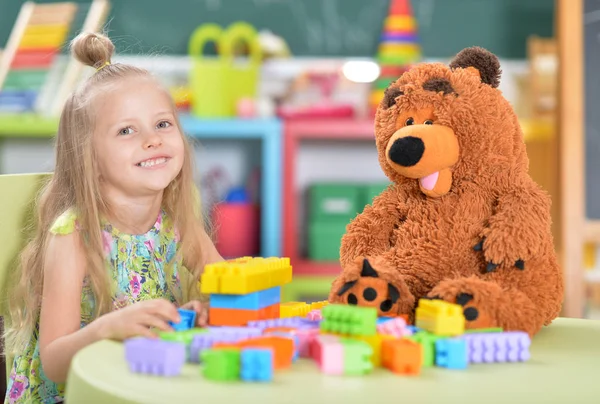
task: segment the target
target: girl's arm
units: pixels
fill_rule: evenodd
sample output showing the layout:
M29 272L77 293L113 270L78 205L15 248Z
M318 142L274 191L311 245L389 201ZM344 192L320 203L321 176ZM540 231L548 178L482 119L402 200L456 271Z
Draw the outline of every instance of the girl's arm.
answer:
M72 357L82 348L102 338L102 331L96 320L85 327L80 328L81 315L80 308L81 295L86 265L85 257L78 234L75 232L67 235L50 235L45 255L43 291L40 318L40 356L43 369L47 377L56 383L65 382Z
M200 230L201 238L200 243L202 254L203 266L209 264L222 261L224 260L219 253L210 237L202 227Z

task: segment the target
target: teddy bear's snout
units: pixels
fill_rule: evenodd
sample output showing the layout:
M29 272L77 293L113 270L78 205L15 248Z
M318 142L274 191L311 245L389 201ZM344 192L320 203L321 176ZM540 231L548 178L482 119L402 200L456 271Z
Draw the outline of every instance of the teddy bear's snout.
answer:
M409 136L396 139L391 146L389 152L389 157L392 162L404 167L410 167L416 165L421 159L425 150L425 144L421 138L410 136Z

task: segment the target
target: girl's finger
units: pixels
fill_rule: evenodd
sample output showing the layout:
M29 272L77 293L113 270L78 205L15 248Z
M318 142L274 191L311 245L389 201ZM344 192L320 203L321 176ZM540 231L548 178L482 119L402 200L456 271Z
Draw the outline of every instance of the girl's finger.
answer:
M168 321L173 321L171 322L177 323L181 321L179 313L175 305L168 301L164 300L160 300L160 303L154 306L153 310L151 312L152 314L157 315L163 318Z
M164 331L174 331L172 327L164 320L157 316L147 314L140 317L139 321L143 326L152 327Z

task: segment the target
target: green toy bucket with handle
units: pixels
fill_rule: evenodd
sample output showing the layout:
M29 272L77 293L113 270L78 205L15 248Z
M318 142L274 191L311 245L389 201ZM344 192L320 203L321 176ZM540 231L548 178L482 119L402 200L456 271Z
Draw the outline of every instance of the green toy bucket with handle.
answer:
M231 57L228 78L232 112L236 110L237 102L243 98L249 98L254 99L257 93L262 53L255 28L250 24L243 22L235 22L229 26L223 34L223 42L222 40L223 52L229 59ZM248 57L244 58L235 56L235 46L239 44L245 44L248 51Z
M255 98L257 90L259 71L262 56L257 34L254 28L249 24L242 22L237 22L230 25L225 31L219 26L215 24L205 24L197 28L191 35L189 45L189 53L192 59L192 66L190 74L190 86L193 99L191 109L193 115L206 118L223 118L235 116L237 102L242 98ZM248 61L242 63L234 59L234 48L239 42L246 43L249 53ZM203 56L204 46L211 41L215 43L217 50L217 56L210 58Z
M222 43L223 31L218 24L205 24L195 29L190 38L189 45L189 53L192 60L192 65L189 78L189 83L192 95L191 114L201 117L226 117L232 115L229 107L231 103L228 98L230 83L228 83L228 75L230 58L223 56L223 47ZM214 41L217 52L217 57L206 57L203 53L205 45Z

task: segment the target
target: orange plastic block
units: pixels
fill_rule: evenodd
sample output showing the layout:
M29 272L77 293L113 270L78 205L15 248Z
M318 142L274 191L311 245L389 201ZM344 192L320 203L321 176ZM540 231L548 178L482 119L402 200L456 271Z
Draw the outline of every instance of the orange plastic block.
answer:
M212 349L225 348L271 348L273 351L273 364L275 369L283 369L291 366L294 353L294 343L291 338L276 336L265 336L243 340L233 344L221 343L214 344Z
M387 340L397 339L393 336L389 335L376 334L371 336L357 336L355 335L346 337L353 339L363 341L369 345L372 349L372 354L370 360L374 367L381 366L382 360L382 347L384 342Z
M303 302L287 302L285 303L281 303L280 314L280 318L299 317L305 317L312 307L308 304Z
M250 321L265 320L270 319L279 318L280 314L280 305L278 303L259 310L230 309L218 308L209 308L209 324L213 326L244 326Z
M285 333L290 332L294 332L298 329L291 327L274 327L270 328L267 328L263 330L263 334L265 334L275 332L281 332Z
M417 375L419 374L422 366L422 349L421 345L413 341L406 339L390 339L383 341L382 347L382 365L395 373Z
M243 257L232 260L215 263L207 265L201 278L200 287L201 293L209 294L213 293L228 294L247 294L290 283L292 279L292 269L289 258L280 258L272 257L268 258L256 257Z

